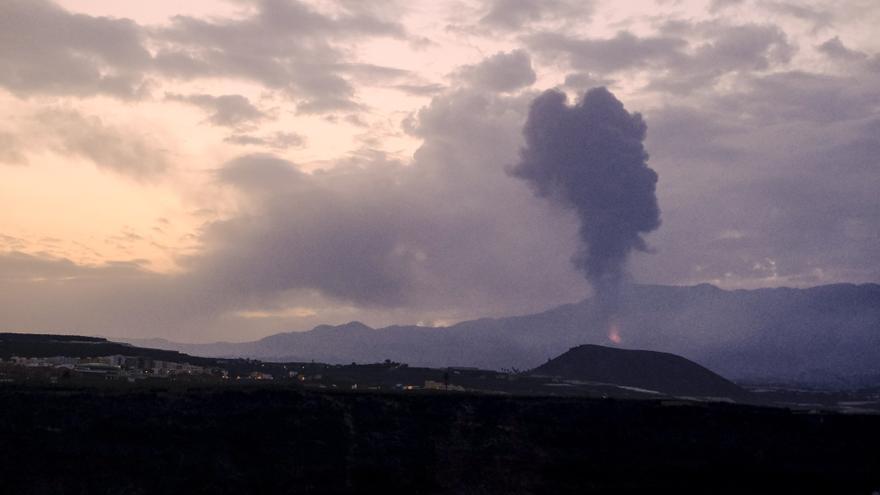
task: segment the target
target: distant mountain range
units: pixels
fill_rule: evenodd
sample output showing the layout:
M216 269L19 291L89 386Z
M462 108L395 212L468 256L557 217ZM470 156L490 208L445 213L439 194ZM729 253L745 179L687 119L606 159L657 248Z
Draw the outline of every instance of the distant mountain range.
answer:
M798 381L841 385L880 378L880 284L834 284L805 289L781 288L731 291L705 284L694 286L633 285L622 292L613 319L620 346L679 354L730 378ZM374 362L386 359L429 367L468 366L495 369L532 369L572 348L584 344L611 344L607 310L590 299L531 315L466 321L447 327L391 326L375 330L357 321L337 326L321 325L308 332L279 333L250 343L181 344L158 339L128 341L140 345L175 350L201 356L249 357L267 360L310 361L335 363Z

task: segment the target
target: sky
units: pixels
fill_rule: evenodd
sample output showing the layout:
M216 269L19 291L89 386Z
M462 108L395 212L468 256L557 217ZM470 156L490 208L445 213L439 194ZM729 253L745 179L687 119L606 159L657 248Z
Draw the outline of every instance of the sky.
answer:
M217 0L140 2L112 0L4 0L0 10L0 330L89 334L123 338L161 337L183 342L248 341L274 333L356 320L375 326L394 324L444 325L466 319L531 313L589 297L594 289L573 262L581 243L577 212L540 196L516 172L525 144L523 130L532 102L549 89L563 93L567 105L576 105L591 88L604 87L646 126L647 165L655 172L659 223L644 231L644 245L627 260L626 277L633 282L682 285L709 283L728 289L880 281L880 43L875 33L880 7L875 1L695 0L610 1L528 0L371 1Z

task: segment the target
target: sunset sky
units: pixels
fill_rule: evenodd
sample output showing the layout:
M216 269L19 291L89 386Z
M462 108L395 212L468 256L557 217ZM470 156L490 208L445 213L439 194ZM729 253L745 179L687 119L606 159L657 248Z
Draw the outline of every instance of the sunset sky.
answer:
M815 285L840 282L880 282L880 5L874 0L823 1L727 0L584 1L550 0L396 1L180 0L1 0L0 16L0 331L75 333L113 337L162 337L183 342L252 340L273 333L357 320L376 326L396 323L441 325L470 318L530 313L589 297L592 288L570 262L577 247L577 221L572 212L537 197L511 173L523 143L522 130L531 101L548 88L564 91L572 104L592 87L604 86L646 122L649 164L657 173L662 226L645 237L651 249L630 259L629 274L638 283L679 284L711 283L726 288Z

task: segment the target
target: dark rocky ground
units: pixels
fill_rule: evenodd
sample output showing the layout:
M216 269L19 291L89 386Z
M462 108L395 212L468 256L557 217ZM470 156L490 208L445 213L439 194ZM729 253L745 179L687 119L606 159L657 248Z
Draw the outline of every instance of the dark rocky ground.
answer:
M0 393L0 493L47 494L286 493L620 493L869 493L880 488L880 416L800 413L783 409L724 404L689 404L670 401L619 400L566 397L514 397L438 393L392 394L295 390L285 386L170 386L2 386Z

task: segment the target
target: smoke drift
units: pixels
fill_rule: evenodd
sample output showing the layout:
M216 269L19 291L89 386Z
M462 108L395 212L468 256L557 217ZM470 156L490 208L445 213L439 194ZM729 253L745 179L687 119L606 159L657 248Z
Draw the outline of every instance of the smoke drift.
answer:
M595 88L588 91L577 105L568 107L565 94L553 90L547 91L533 101L524 129L525 145L520 151L521 161L512 169L512 174L529 182L536 195L547 198L576 212L580 221L579 233L581 245L572 261L591 283L601 301L614 299L624 277L627 258L632 250L646 251L648 247L641 235L659 228L660 214L655 193L658 175L646 164L648 157L642 143L646 134L646 126L640 114L627 112L622 103L605 88Z

